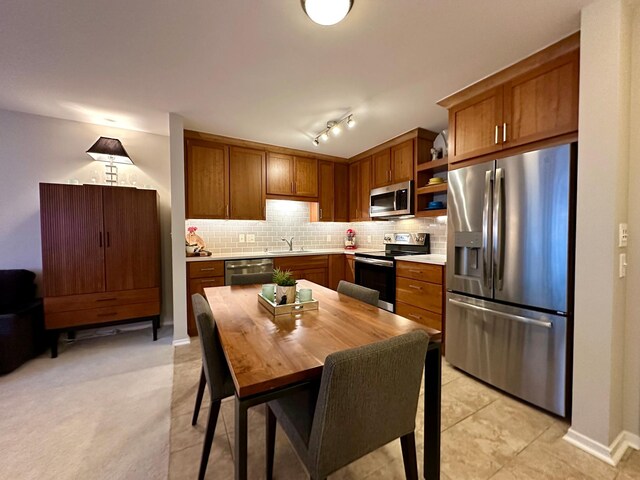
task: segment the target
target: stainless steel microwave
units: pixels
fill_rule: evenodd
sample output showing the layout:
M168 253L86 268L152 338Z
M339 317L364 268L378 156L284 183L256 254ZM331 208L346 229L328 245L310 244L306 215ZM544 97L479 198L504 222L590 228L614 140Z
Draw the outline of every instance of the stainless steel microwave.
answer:
M407 181L388 186L372 189L370 195L370 218L389 218L413 215L413 181Z

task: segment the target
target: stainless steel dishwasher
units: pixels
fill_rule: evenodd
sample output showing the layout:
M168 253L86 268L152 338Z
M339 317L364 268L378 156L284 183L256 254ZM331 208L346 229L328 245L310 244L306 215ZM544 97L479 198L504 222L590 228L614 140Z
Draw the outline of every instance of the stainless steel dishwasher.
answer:
M225 285L231 285L231 275L238 274L247 274L258 273L273 272L273 258L257 258L255 259L231 260L225 261Z

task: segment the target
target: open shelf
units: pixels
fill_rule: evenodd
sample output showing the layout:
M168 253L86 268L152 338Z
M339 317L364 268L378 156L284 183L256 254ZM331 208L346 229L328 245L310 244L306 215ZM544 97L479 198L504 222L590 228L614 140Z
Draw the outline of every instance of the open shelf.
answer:
M448 157L443 157L445 158L430 161L422 163L417 165L417 172L435 170L444 171L448 170Z
M416 191L418 195L425 194L431 194L443 192L446 192L448 187L448 183L444 182L446 183L436 185L421 187L417 188Z
M416 212L416 217L430 217L443 216L447 215L447 209L445 208L443 209L427 210L423 210Z

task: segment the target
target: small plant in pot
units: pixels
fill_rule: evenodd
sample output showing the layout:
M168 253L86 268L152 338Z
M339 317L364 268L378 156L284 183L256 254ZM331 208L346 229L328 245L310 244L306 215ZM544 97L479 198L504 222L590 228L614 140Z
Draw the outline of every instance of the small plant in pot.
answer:
M276 283L276 303L279 305L295 303L296 297L296 281L289 270L286 271L276 268L273 274L273 282Z

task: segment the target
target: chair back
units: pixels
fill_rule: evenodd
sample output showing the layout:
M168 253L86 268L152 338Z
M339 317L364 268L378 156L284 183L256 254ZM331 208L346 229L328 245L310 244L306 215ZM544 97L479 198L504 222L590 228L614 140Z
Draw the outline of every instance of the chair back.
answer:
M273 283L273 272L264 272L262 273L232 274L230 281L231 285L262 284Z
M233 382L220 341L214 317L209 305L205 298L199 294L194 294L192 297L192 304L200 341L203 361L203 367L209 389L211 400L214 401L221 400L229 395L230 385L232 393Z
M337 292L341 293L359 300L363 302L374 306L378 306L379 296L379 292L375 290L348 282L343 280L341 280L338 285Z
M415 430L415 421L421 381L429 337L424 331L415 331L396 337L361 347L330 354L325 361L309 443L310 471L325 476L392 441Z

